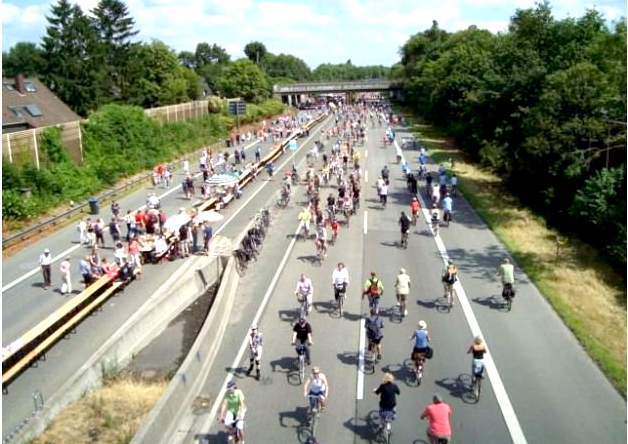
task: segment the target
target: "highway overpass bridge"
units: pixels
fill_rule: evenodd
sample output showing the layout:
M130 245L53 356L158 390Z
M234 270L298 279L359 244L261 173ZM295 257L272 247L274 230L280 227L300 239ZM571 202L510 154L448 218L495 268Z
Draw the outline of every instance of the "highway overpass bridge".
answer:
M397 99L401 98L402 85L400 81L381 79L369 79L371 80L349 81L328 81L285 84L280 84L274 85L273 90L275 95L281 97L281 100L291 105L300 103L304 98L305 95L310 95L336 93L346 93L350 102L354 93L363 92L379 92L388 93L389 97Z

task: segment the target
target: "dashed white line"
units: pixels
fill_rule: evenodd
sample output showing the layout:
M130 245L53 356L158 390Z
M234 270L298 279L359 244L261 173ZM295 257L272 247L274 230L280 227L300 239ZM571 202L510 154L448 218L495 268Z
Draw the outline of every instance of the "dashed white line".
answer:
M360 335L359 342L358 365L358 374L357 381L356 400L362 400L364 395L364 360L366 341L365 324L365 320L363 317L360 322Z
M368 213L365 209L364 213L363 222L363 234L366 235L368 231Z

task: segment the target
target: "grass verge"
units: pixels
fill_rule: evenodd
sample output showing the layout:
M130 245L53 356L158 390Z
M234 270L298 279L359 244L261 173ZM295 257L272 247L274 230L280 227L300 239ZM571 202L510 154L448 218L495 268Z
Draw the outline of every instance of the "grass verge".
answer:
M416 125L410 128L420 141L428 148L430 157L437 163L444 162L450 158L454 159L454 170L459 179L459 187L463 195L500 240L509 250L519 265L549 302L568 328L573 332L583 347L596 362L622 396L626 399L626 339L627 335L626 296L626 283L622 276L614 272L602 256L594 248L575 237L565 235L547 227L543 219L522 206L516 198L508 193L499 178L466 159L453 143L430 125Z

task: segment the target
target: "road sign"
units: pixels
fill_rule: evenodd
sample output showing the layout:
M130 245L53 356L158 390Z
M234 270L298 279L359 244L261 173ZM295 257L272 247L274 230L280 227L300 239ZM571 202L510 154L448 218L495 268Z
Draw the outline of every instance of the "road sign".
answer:
M297 150L297 140L295 139L293 139L289 141L289 149L292 150Z
M228 102L229 106L229 114L236 115L242 115L246 113L246 102L243 100L233 100Z

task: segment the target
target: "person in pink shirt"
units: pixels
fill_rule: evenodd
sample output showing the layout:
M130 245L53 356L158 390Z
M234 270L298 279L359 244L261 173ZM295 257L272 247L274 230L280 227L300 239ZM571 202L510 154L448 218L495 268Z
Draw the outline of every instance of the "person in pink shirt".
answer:
M450 423L451 409L449 405L443 401L441 396L438 393L433 395L433 404L428 405L420 416L421 419L429 418L429 426L427 432L428 441L432 444L437 444L441 440L447 440L448 443L451 439L451 428Z

